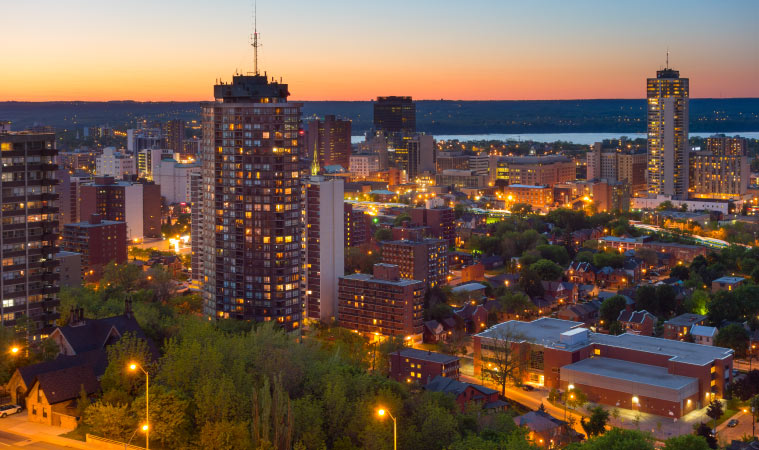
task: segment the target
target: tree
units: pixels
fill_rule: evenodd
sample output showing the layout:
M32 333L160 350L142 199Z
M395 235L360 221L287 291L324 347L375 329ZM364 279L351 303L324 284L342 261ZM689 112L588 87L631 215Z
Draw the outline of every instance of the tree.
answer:
M690 272L687 267L680 265L676 265L678 266L673 267L670 272L670 276L678 279L684 281L690 279Z
M706 412L707 416L713 419L713 428L716 428L716 421L724 414L724 410L723 405L721 401L715 399L711 401L707 407L707 411Z
M619 335L625 332L624 328L620 322L615 320L609 325L609 334L612 335Z
M235 422L223 421L221 422L206 422L203 426L200 433L200 447L217 450L248 450L252 448L250 436L246 422Z
M652 249L646 248L640 248L635 251L635 257L642 259L647 266L650 267L656 266L658 263L658 255L656 251Z
M541 281L542 281L539 275L528 267L526 267L521 271L518 283L520 288L530 297L542 296L544 292Z
M483 370L486 376L501 388L501 395L505 395L505 386L511 382L518 382L522 371L526 364L526 358L521 345L516 343L523 341L523 337L508 323L504 323L494 330L493 337L483 338Z
M381 228L376 231L374 236L375 240L379 242L384 241L391 240L392 238L392 231L388 229L385 228Z
M122 440L128 437L137 426L136 420L130 413L127 405L109 405L98 402L89 406L85 411L84 420L85 424L91 427L93 433L110 439Z
M374 264L380 262L381 252L377 250L373 250L367 246L361 246L357 247L349 247L345 249L345 255L344 259L345 263L345 274L362 273L372 274Z
M269 381L266 377L260 389L253 390L253 413L251 429L252 440L255 447L265 446L274 450L289 450L293 439L294 421L291 402L288 393L283 390L281 380L276 378L271 387Z
M566 247L559 245L554 245L544 244L536 247L536 249L539 253L541 257L545 259L550 260L562 266L564 266L568 264L570 260Z
M404 213L399 214L394 220L394 224L395 226L399 226L403 224L404 222L412 220L409 214L404 212Z
M151 421L150 438L160 443L164 448L175 447L186 441L191 423L188 412L189 401L181 398L176 392L168 390L161 385L150 388L150 417ZM145 395L137 398L132 404L133 415L142 419L145 413Z
M719 330L715 340L715 345L721 347L725 347L733 349L737 358L744 358L747 353L750 337L748 331L742 326L738 324L731 324L719 329Z
M591 414L588 420L581 418L581 425L588 436L591 437L605 433L607 424L609 419L609 412L600 406L598 406L590 409Z
M85 389L83 383L81 386L79 397L77 400L76 409L76 413L77 417L83 417L84 413L91 403L88 395Z
M567 450L654 450L654 443L651 436L636 430L626 430L618 428L613 428L602 435L594 437L582 443L572 444L567 447Z
M522 292L510 290L506 290L506 292L501 296L497 298L500 311L507 314L517 314L521 315L525 314L525 311L531 311L536 309L535 305L529 298L529 297Z
M579 389L575 388L576 389L569 390L565 392L565 402L568 407L573 410L577 408L583 407L587 402L587 396L584 392ZM606 419L608 421L608 413Z
M600 307L599 316L603 325L609 326L617 320L621 311L625 309L627 304L625 298L620 295L615 295L604 300Z
M713 435L712 430L709 426L703 423L694 426L695 435L700 437L706 441L709 448L714 449L718 449L718 443L716 437Z
M529 214L533 212L532 205L524 203L516 203L511 206L511 210L512 214L520 217L524 217Z
M709 450L709 445L703 437L695 435L682 435L670 438L666 440L663 450Z
M710 296L708 292L704 290L698 289L693 292L684 302L684 307L687 312L704 315L706 315L707 311L707 306L710 300Z
M561 266L547 259L542 259L531 265L528 267L532 272L536 273L541 280L550 281L554 281L560 279L563 274L563 270Z
M617 253L605 252L600 253L596 253L593 257L593 263L596 267L601 268L605 267L620 268L624 265L625 257L624 255Z
M585 262L592 263L594 254L592 252L588 251L579 251L575 257L575 261Z
M116 343L107 347L108 365L104 374L101 380L101 384L103 391L118 390L134 395L138 394L145 380L141 373L139 375L128 370L129 363L136 362L149 371L151 367L152 355L145 340L137 338L133 333L129 332L123 335Z

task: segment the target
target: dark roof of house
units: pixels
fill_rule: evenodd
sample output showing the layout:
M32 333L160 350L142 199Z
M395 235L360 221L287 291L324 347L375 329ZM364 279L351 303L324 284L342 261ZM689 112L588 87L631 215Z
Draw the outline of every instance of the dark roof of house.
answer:
M438 327L442 327L442 325L436 320L428 320L430 321L425 321L424 324L425 328L431 333L435 334L437 331ZM442 328L441 331L442 333Z
M641 324L645 321L646 317L650 317L655 323L656 319L652 314L645 310L637 311L630 311L624 310L620 312L617 320L621 322L634 323L639 323Z
M404 348L397 351L396 354L405 358L410 358L442 364L447 364L455 362L459 360L459 357L440 353L411 348Z
M96 376L102 376L107 366L107 355L105 349L99 349L73 356L59 355L56 359L18 368L18 372L27 388L30 388L36 377L43 374L79 366L90 366Z
M69 324L58 328L72 348L76 354L88 352L93 350L102 349L106 345L109 333L114 326L120 337L129 332L134 334L138 338L146 341L151 352L157 359L159 355L158 349L152 341L146 336L133 315L120 315L111 317L99 319L84 319L82 324L76 325Z
M759 442L755 439L750 442L743 442L739 440L733 440L730 445L726 447L726 450L759 450Z
M555 419L546 413L543 413L539 411L531 411L521 416L514 417L515 423L519 426L526 426L531 430L537 432L541 432L554 429L563 425L563 421Z
M471 303L467 303L466 305L459 309L453 312L463 320L471 320L475 314L482 305L472 305ZM486 311L488 309L482 308Z
M665 324L680 327L688 327L699 323L707 318L708 316L691 313L685 313L664 322Z
M457 324L456 320L452 317L444 318L441 322L445 329L451 329L456 328Z
M80 394L83 386L88 395L100 391L100 386L91 367L86 365L82 366L71 367L37 375L36 380L39 384L40 389L44 392L46 398L50 404L54 404L77 398Z
M498 392L498 391L479 385L470 383L465 383L452 378L443 377L438 375L426 384L425 389L434 392L440 392L449 393L457 396L463 393L470 386L484 395L491 395Z

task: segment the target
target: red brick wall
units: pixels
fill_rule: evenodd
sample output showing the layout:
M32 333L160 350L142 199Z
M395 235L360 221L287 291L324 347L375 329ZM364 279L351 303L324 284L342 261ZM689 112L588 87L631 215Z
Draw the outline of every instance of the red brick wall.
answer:
M638 395L639 405L634 405L632 399L632 395L616 391L575 383L575 387L587 395L589 401L591 402L604 404L608 406L634 410L666 417L680 417L682 414L680 403L660 399L642 396ZM686 411L688 412L696 407L699 395L695 394L690 397L691 403L690 407L686 404ZM561 388L567 390L567 383L563 382ZM670 411L675 415L669 416Z

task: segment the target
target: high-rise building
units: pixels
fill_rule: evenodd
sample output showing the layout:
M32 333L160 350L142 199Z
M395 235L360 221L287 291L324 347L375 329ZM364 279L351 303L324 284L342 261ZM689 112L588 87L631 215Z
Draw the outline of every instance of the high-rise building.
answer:
M163 134L166 140L166 147L177 153L184 153L185 121L178 119L174 119L166 122L163 126Z
M689 79L680 77L679 71L667 68L657 71L657 77L647 79L647 101L648 107L647 118L648 140L648 193L653 196L662 195L683 199L687 198L689 178L689 147L688 138L689 116Z
M619 140L607 140L594 143L590 151L586 154L587 170L587 180L605 180L612 183L619 181L627 182L634 191L645 190L645 177L647 161L647 154L643 152L637 152L623 141Z
M344 237L345 247L356 247L368 243L371 237L371 228L368 220L370 217L363 210L357 209L350 203L344 202Z
M305 184L306 205L305 210L306 226L304 230L305 250L304 272L305 284L305 308L308 319L325 321L335 317L337 313L338 278L344 275L344 198L344 183L342 179L328 179L314 174Z
M60 224L63 225L79 221L79 213L81 197L81 186L92 181L92 177L89 173L76 172L73 176L67 170L59 169L56 173L56 177L59 181L57 189L59 196L60 211L59 218Z
M129 152L136 153L143 149L158 148L166 148L166 141L163 132L160 128L140 128L138 129L127 129L127 149Z
M200 230L203 277L201 281L205 313L212 317L276 322L289 331L301 326L301 182L299 168L299 125L302 104L288 102L288 85L269 81L265 75L237 75L231 82L214 85L214 101L203 104L203 140L201 152L203 180L203 203L201 207Z
M134 155L129 155L117 150L113 147L106 147L100 155L96 157L96 167L95 174L102 177L105 176L120 179L127 175L136 174L136 164Z
M707 138L706 151L691 152L689 156L689 193L691 198L734 199L739 198L747 192L750 169L747 154L747 142L744 138L736 137L725 137L723 134Z
M443 285L447 280L448 273L447 256L448 242L440 239L420 239L418 240L399 240L382 242L382 262L388 264L397 265L400 269L400 277L424 282L427 289Z
M190 173L190 195L191 217L191 277L193 281L199 283L202 279L202 248L201 243L202 239L201 232L202 203L203 201L202 172L199 171Z
M435 207L433 208L414 208L410 210L411 225L417 226L428 227L431 235L439 239L444 239L450 247L455 245L456 234L454 224L455 218L455 214L452 208L446 207Z
M326 115L324 120L313 120L308 123L306 135L307 137L307 146L305 150L311 155L316 151L318 152L320 168L332 165L339 165L346 170L349 170L349 165L351 153L351 121L338 119L333 115Z
M374 128L378 131L383 131L387 133L414 133L416 130L416 111L415 104L410 96L389 96L387 97L379 97L374 104Z
M82 280L96 280L101 277L104 268L109 262L122 263L127 260L127 250L126 223L122 222L103 220L99 214L92 214L87 221L67 224L63 229L63 238L61 248L65 251L79 253L81 257Z
M165 200L166 204L187 203L191 202L190 183L190 177L192 173L199 173L201 169L200 163L183 164L173 159L163 159L159 163L153 170L152 177L153 181L160 186L161 195Z
M413 181L420 174L424 172L435 173L436 149L434 138L430 135L416 134L404 138L400 147L395 149L395 156L397 165L399 169L404 171L406 180Z
M576 164L566 156L558 155L549 155L547 156L502 156L492 158L490 162L490 173L491 181L501 181L507 184L536 185L552 186L557 183L572 181L576 179Z
M163 159L173 159L174 155L174 150L167 148L152 148L150 149L144 149L137 152L137 172L138 176L149 180L153 180L154 172L156 172L160 164Z
M371 172L378 172L380 169L380 159L378 154L351 154L349 161L349 171L353 179L365 179L369 177Z
M111 177L96 177L93 183L81 187L80 218L88 218L93 214L99 214L104 220L126 222L128 240L139 241L146 237L155 238L161 237L161 193L160 186L149 182L116 181Z
M400 278L399 266L388 264L375 264L373 275L358 273L340 277L339 282L339 304L338 319L340 326L357 332L366 336L402 336L408 341L421 342L423 330L423 313L425 285L422 281Z
M59 318L58 308L59 276L57 269L59 262L53 257L58 251L58 195L55 188L57 181L55 175L57 168L54 162L57 153L54 133L11 132L9 124L0 124L0 153L3 159L3 165L0 169L1 208L0 213L0 233L2 237L0 277L0 326L13 327L28 319L24 334L26 338L33 341L47 335L55 325L55 320Z

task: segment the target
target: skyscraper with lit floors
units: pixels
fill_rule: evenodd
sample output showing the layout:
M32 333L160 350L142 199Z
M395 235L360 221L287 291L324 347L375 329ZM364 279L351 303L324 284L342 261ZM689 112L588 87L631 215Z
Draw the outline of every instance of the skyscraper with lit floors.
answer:
M669 196L679 199L686 199L688 194L689 180L689 145L688 141L689 111L689 79L680 77L679 71L668 68L657 71L657 78L648 78L647 83L648 174L648 193L653 196L662 195Z
M202 279L201 283L205 312L210 317L276 322L289 331L298 328L302 321L300 276L301 260L301 181L298 167L300 114L302 104L288 102L288 85L267 80L265 75L235 75L231 83L220 83L214 87L215 101L204 104L202 109L203 119L201 209L199 230Z

